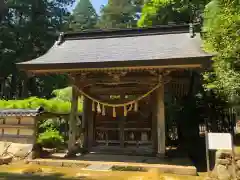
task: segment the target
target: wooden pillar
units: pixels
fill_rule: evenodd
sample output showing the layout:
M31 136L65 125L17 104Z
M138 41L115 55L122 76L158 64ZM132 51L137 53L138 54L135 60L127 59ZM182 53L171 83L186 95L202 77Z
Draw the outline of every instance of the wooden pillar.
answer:
M88 99L87 98L83 96L83 104L82 119L82 125L84 138L83 143L83 148L86 149L88 148L88 125L87 127L88 123L87 119L88 117L88 106L87 108L88 104L87 106L88 102L87 104Z
M120 140L120 147L123 148L124 148L124 143L125 145L124 141L125 143L124 127L125 121L126 121L126 117L125 116L121 116L123 117L120 117L120 123L119 121L120 125L120 129L119 133L121 134L119 134Z
M40 158L40 154L38 146L39 146L37 142L38 133L40 132L38 132L39 126L38 128L38 123L41 119L41 116L37 116L39 117L35 117L34 120L34 126L33 141L33 145L32 152L29 154L28 159L33 159Z
M151 112L152 116L151 137L153 152L155 155L158 151L158 146L157 131L157 107L156 109L157 100L156 91L154 91L151 95Z
M76 140L77 121L76 121L78 110L78 97L76 88L73 85L72 89L72 93L71 106L71 110L69 120L69 134L68 147L68 151L71 152L74 148L74 147Z
M162 84L156 91L156 101L157 99L156 106L157 110L156 114L157 118L157 136L158 142L157 155L161 157L164 157L165 155L165 114L164 97L164 85L162 82Z
M92 111L92 103L91 105L92 101L90 99L86 98L85 97L86 102L85 105L86 105L85 109L86 107L87 119L86 117L87 121L87 142L88 140L87 146L89 151L90 151L93 145L94 141L94 118L95 118L94 116L96 112L97 111Z

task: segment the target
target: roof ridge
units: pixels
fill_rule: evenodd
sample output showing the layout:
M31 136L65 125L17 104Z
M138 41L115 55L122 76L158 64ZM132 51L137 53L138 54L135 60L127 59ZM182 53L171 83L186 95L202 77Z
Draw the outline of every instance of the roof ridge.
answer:
M177 25L164 25L152 27L136 28L120 29L96 30L77 32L69 32L61 33L59 37L59 44L65 40L71 40L90 39L110 38L121 37L125 37L153 35L171 34L182 33L191 33L191 32L190 28L194 26L195 25L187 24L181 24Z

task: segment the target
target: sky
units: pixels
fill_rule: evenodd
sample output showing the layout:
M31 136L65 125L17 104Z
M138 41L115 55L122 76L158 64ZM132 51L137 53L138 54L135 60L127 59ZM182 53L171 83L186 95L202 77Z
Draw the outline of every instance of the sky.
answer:
M96 10L97 13L101 12L100 11L101 6L106 4L108 1L109 0L90 0ZM71 10L74 9L74 8L79 0L76 0L76 1L72 7L70 8Z

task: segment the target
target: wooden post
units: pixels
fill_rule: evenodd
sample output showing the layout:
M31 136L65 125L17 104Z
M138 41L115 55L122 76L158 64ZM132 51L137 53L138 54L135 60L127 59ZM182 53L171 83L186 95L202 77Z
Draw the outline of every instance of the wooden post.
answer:
M77 124L76 120L78 109L78 97L77 92L75 87L73 85L72 90L72 95L71 106L71 110L69 120L69 134L68 147L68 151L71 152L74 148L74 147L76 140L76 136Z
M209 158L209 152L208 137L208 132L206 127L205 134L205 138L206 152L206 158L207 168L208 176L210 176L210 158L209 160L210 156Z
M233 134L231 134L231 138L232 150L232 166L233 168L232 169L233 173L232 171L233 175L233 179L236 180L237 179L236 164L235 149L234 143Z
M160 87L156 90L156 100L157 100L156 104L157 112L156 111L157 119L157 131L158 147L158 151L157 153L159 157L164 157L165 155L165 114L164 97L164 84L162 83Z
M86 105L87 119L86 117L87 121L87 125L88 129L87 131L88 131L87 135L88 145L88 150L90 151L94 143L94 121L96 110L93 112L91 107L91 103L92 103L90 99L86 98L85 101L86 99Z
M151 110L152 116L151 137L153 152L155 155L158 151L158 147L157 132L157 117L156 119L157 115L156 101L157 102L156 92L154 91L151 95Z
M125 115L124 117L123 115L121 118L120 116L120 123L119 121L120 125L120 132L119 130L120 136L120 147L123 148L124 148L124 143L125 145L124 140L125 142L124 130L124 126L126 119Z
M33 141L33 146L32 151L28 157L30 159L40 158L39 148L38 150L37 145L38 147L37 143L38 131L38 128L39 130L38 125L39 120L40 122L41 116L37 116L39 117L35 117L34 120L34 126ZM1 130L4 131L4 129ZM3 135L3 132L2 133Z
M25 74L23 82L22 91L21 98L27 98L28 96L28 76L26 75Z
M88 112L88 108L87 106L88 102L87 104L88 99L84 96L83 97L83 106L82 121L82 125L84 137L83 144L83 148L86 149L88 148L88 144L87 140L88 142L87 136L88 138L88 130L87 126L88 128L87 124Z

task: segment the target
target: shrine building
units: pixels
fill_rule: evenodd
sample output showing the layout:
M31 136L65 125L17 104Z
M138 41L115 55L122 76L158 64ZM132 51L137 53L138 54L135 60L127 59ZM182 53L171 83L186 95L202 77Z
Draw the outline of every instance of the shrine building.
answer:
M76 119L77 115L78 97L83 97L82 129L81 130L84 136L84 147L89 151L143 154L153 154L159 156L164 156L167 149L166 145L168 129L167 125L167 116L171 116L171 114L167 114L165 109L167 98L182 97L188 93L190 84L189 72L195 71L199 73L210 67L212 55L205 52L201 49L202 43L200 33L194 32L194 26L190 25L173 25L148 28L114 30L68 33L61 34L55 44L43 55L35 59L17 64L18 68L32 74L38 75L45 74L65 74L69 77L72 87L72 100L71 113L69 123L69 140L68 145L69 151L73 147L77 139Z

